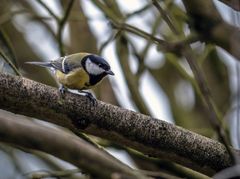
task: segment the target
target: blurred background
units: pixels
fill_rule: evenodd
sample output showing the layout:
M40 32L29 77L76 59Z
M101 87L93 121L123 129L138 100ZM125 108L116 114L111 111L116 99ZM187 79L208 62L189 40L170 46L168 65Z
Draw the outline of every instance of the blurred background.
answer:
M216 133L210 125L210 115L206 112L196 81L187 61L177 53L164 52L147 36L138 34L143 31L152 36L172 42L183 41L191 37L194 33L187 24L188 18L181 0L172 0L158 1L162 8L172 20L179 33L176 35L150 0L131 0L127 1L115 0L12 0L0 0L0 72L14 74L19 73L25 77L55 87L59 86L49 70L24 64L27 61L44 61L53 60L63 55L81 52L88 52L102 55L110 64L116 76L104 80L93 92L97 99L170 122L205 136L216 139ZM240 148L239 119L239 109L240 67L237 60L215 45L202 43L197 39L191 44L192 52L196 55L196 60L206 79L206 84L210 90L210 94L218 114L223 121L225 129L234 148ZM32 172L39 171L73 169L74 166L49 155L38 152L21 149L1 143L0 148L0 179L15 178L27 178ZM139 168L147 170L159 170L159 168L172 172L179 176L184 176L184 172L176 169L176 166L168 162L160 161L150 161L132 151L105 140L94 138L110 153L134 168ZM227 6L216 0L215 4L225 20L230 23L237 26L240 18L238 14ZM115 21L122 22L125 26L118 27ZM0 115L14 115L1 110ZM124 28L130 28L132 32L124 31ZM67 178L79 177L77 174ZM18 118L27 118L23 116L14 116Z

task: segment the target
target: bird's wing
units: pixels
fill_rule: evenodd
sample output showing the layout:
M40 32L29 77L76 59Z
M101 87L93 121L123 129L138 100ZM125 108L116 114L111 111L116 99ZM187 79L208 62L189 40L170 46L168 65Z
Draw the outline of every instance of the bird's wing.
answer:
M55 60L51 61L51 67L53 67L53 68L62 72L63 72L62 64L64 57L61 57Z
M67 56L61 57L51 62L52 66L52 67L66 74L73 70L77 68L81 68L82 67L81 62L82 58L86 55L88 54L86 53L78 53L76 54L69 55Z

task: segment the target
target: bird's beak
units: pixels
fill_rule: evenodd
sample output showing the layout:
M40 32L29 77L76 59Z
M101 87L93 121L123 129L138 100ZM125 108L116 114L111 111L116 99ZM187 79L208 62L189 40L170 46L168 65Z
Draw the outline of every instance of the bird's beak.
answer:
M114 75L114 73L110 70L109 70L105 72L109 75Z

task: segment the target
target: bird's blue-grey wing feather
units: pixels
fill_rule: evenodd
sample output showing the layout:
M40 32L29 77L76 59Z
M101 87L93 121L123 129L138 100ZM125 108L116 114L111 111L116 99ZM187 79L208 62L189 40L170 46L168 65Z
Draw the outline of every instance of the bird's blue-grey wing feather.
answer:
M75 69L78 68L82 67L80 63L76 63L76 61L72 61L71 58L70 58L67 56L63 57L61 57L53 61L52 60L52 64L51 62L53 68L58 70L61 71L61 72L66 74Z

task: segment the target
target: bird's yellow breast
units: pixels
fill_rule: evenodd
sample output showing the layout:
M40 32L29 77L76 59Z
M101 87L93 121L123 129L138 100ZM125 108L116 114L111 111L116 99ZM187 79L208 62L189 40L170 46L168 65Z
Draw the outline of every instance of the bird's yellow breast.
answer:
M89 83L89 76L85 71L83 68L79 68L77 69L76 69L67 74L62 73L61 71L57 70L55 74L57 79L60 83L68 88L73 89L81 90L84 89L88 89L90 88Z

